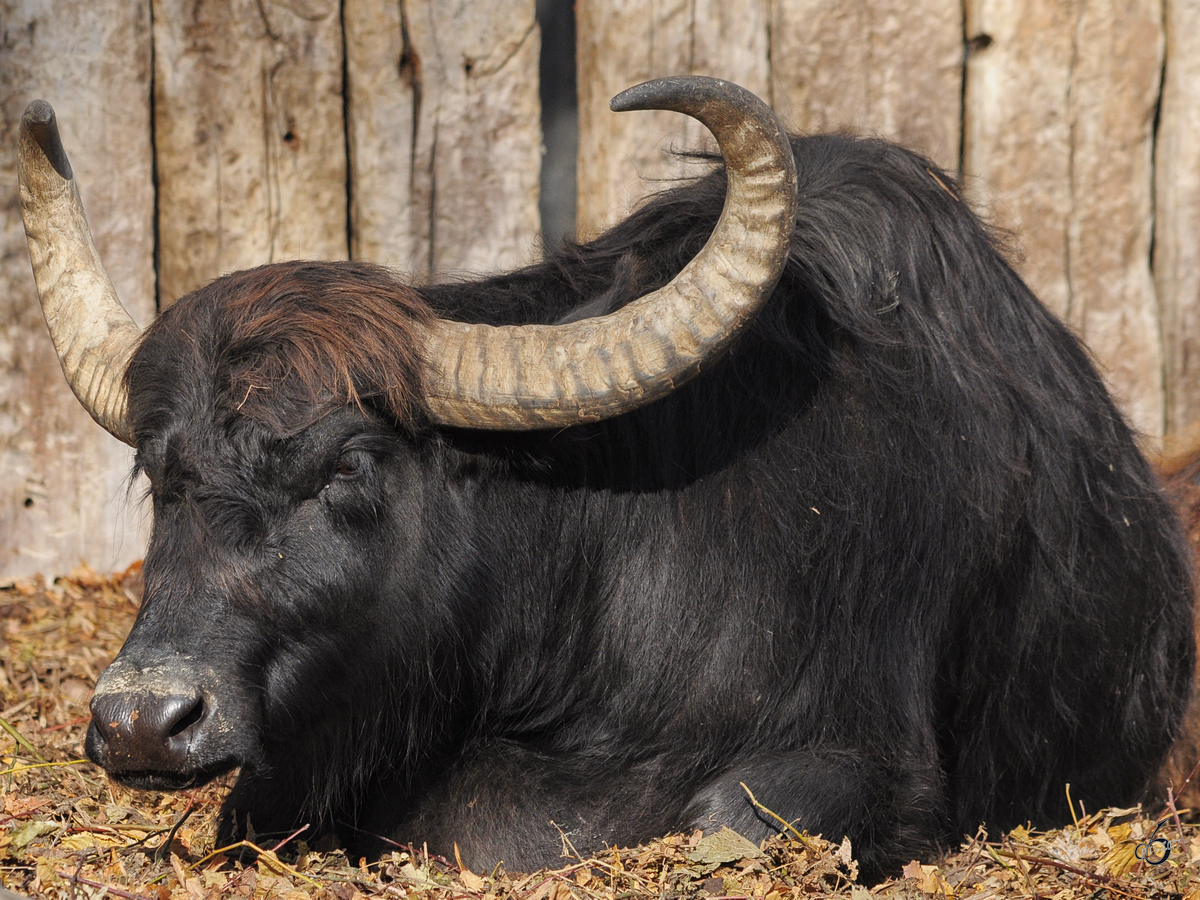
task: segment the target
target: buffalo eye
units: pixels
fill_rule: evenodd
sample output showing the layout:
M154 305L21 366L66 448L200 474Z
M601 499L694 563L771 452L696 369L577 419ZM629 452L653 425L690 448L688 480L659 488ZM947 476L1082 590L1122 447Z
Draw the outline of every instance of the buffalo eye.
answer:
M362 475L368 468L370 459L365 452L358 450L343 452L339 457L333 469L333 480L350 480L355 479Z

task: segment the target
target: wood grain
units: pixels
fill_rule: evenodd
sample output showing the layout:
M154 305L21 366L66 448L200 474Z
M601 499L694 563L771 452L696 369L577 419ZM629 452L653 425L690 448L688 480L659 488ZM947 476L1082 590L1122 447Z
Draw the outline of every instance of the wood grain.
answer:
M1010 230L1021 248L1019 270L1045 303L1077 329L1097 357L1111 389L1133 425L1153 441L1162 436L1164 423L1163 343L1149 263L1152 222L1152 170L1153 128L1163 56L1162 7L1152 2L1119 3L1108 0L1062 0L1047 5L1033 0L970 0L966 30L977 50L969 57L966 82L964 169L975 200L1001 228Z
M963 63L963 10L959 0L915 0L902 4L878 0L773 0L771 28L771 95L777 112L797 131L846 131L879 135L923 152L948 171L956 172L959 165Z
M1166 432L1181 433L1194 430L1200 419L1200 0L1166 0L1166 64L1155 161L1155 238L1153 262L1165 343Z
M338 259L348 256L345 137L343 123L341 26L338 0L154 0L155 124L159 193L160 302L164 305L222 274L286 258Z
M660 111L615 114L607 108L610 98L625 88L656 77L683 74L705 74L733 81L765 98L769 93L769 1L754 0L733 4L719 0L580 0L576 3L579 101L578 202L577 224L581 236L590 236L625 217L638 202L670 181L704 171L706 167L672 154L673 150L716 150L704 127L680 114Z
M537 76L540 45L533 0L403 0L386 4L376 0L346 0L348 94L354 256L401 268L420 280L469 272L495 272L529 262L540 252L538 186L541 158L541 128Z

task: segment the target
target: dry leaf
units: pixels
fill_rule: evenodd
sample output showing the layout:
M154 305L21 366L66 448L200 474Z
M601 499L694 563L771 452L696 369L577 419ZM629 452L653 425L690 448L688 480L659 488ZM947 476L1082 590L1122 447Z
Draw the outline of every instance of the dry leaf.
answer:
M459 874L459 878L463 885L469 890L478 892L484 890L487 884L486 879L466 869L462 869Z
M723 826L719 831L705 837L691 850L686 855L688 860L695 864L700 873L706 875L721 865L738 862L745 859L762 859L764 855L759 847L737 832Z
M30 821L20 826L9 835L9 853L20 855L25 852L26 848L40 836L53 833L61 830L62 826L56 822L36 821Z
M170 853L170 865L180 885L186 887L187 877L186 871L183 866L182 862L175 853Z
M81 832L64 836L58 843L59 847L74 851L94 849L121 848L125 847L129 842L120 836L106 833L94 832Z
M41 807L53 803L52 799L38 796L23 798L14 793L5 795L4 801L4 815L20 818Z
M847 867L851 865L853 857L851 843L848 837L843 837L837 853L837 858Z
M1133 841L1126 841L1116 845L1101 858L1097 865L1097 873L1120 877L1124 876L1140 863L1136 856L1137 843Z

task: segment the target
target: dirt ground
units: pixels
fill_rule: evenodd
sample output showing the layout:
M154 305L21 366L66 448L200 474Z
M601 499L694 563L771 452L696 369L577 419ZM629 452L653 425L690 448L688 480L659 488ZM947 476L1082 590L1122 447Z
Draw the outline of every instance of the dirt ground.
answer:
M227 782L180 794L139 793L122 789L81 757L92 684L119 647L136 614L141 579L136 567L117 577L101 577L83 568L52 583L22 583L0 591L0 799L0 884L21 896L59 898L253 898L474 898L528 900L670 898L779 900L824 897L864 900L896 898L1086 900L1200 900L1200 829L1166 792L1150 809L1079 811L1078 819L1048 833L979 834L965 840L960 850L932 865L909 864L900 877L869 889L858 884L852 845L792 832L757 846L730 832L669 836L648 846L617 849L583 860L566 844L561 867L536 873L474 872L417 848L399 848L381 861L350 860L339 852L275 852L275 846L214 847L215 822Z

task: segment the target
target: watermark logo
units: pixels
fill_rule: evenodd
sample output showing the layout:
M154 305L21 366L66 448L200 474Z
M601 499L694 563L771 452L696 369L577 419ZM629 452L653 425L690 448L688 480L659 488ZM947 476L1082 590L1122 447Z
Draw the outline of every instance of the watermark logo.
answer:
M1159 865L1165 862L1170 858L1172 843L1169 839L1157 837L1159 831L1166 822L1166 818L1159 822L1154 831L1148 839L1138 844L1135 848L1135 857L1151 865Z

